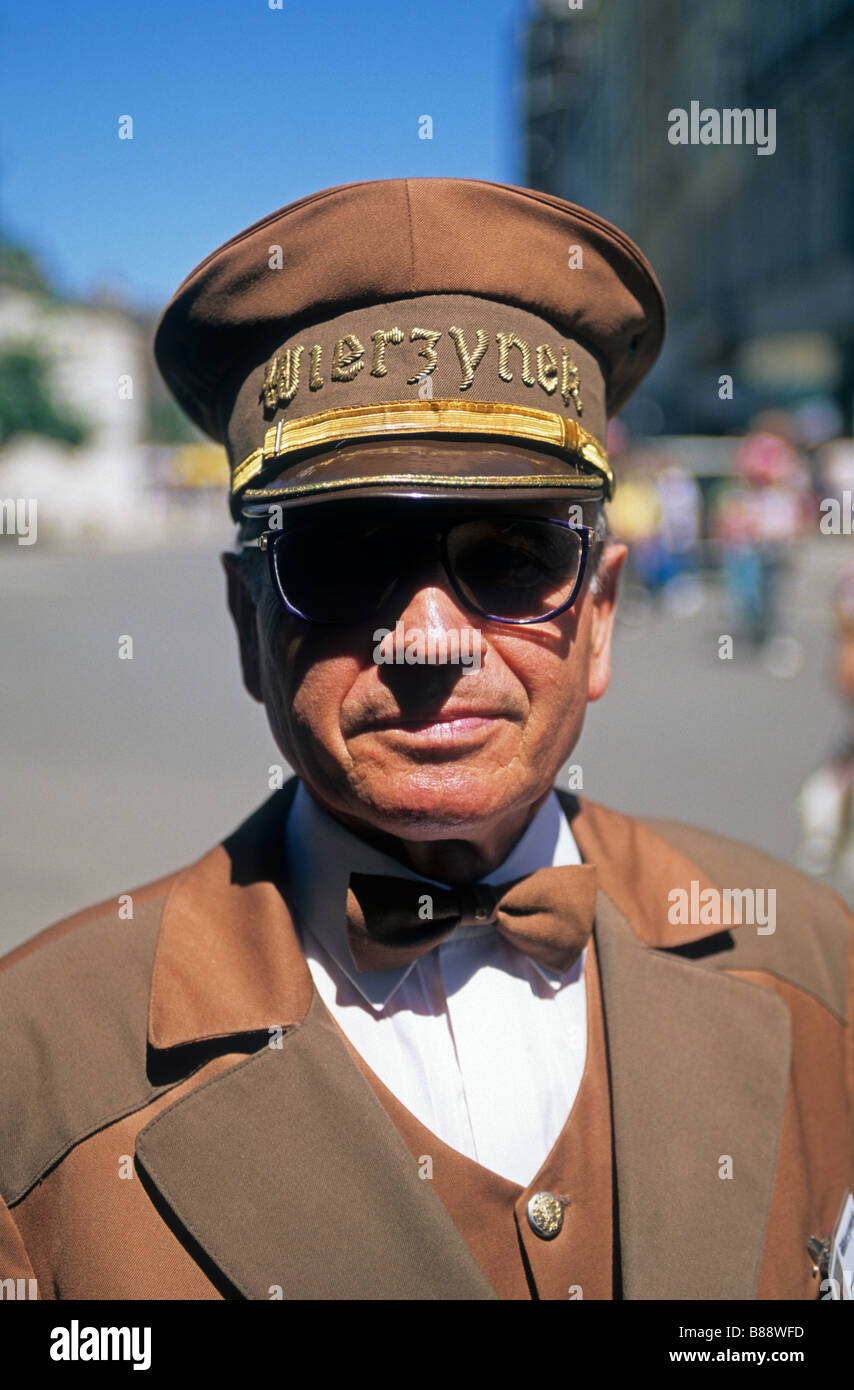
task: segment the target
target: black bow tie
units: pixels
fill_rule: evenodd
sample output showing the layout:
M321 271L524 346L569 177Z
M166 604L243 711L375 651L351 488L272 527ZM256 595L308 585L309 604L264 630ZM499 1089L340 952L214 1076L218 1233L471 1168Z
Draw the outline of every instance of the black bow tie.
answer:
M525 877L499 885L481 884L445 889L428 882L381 875L351 874L347 899L347 939L355 965L361 972L405 966L448 938L457 928L494 922L498 931L513 945L544 967L562 973L570 969L584 948L592 930L597 887L595 866L588 864L540 869Z

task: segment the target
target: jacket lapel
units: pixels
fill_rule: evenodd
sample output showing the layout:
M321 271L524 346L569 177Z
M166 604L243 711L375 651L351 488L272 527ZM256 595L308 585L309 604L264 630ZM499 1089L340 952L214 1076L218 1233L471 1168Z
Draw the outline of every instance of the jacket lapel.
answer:
M776 1166L789 1070L789 1013L779 996L643 946L613 901L601 892L597 904L596 933L609 1052L623 1288L626 1299L755 1299Z
M428 1181L420 1181L415 1163L347 1049L316 993L305 1020L281 1037L282 1048L266 1045L235 1067L189 1094L152 1121L137 1137L137 1159L184 1228L238 1292L248 1299L387 1300L480 1300L497 1298Z
M224 1049L250 1056L191 1091L157 1116L136 1138L137 1160L182 1232L246 1299L492 1299L497 1298L428 1181L421 1180L412 1157L359 1069L315 989L291 919L282 854L285 823L296 786L295 779L266 802L234 834L178 877L164 905L152 979L149 1032L152 1066L178 1069Z
M735 938L715 926L670 923L671 891L717 887L696 863L638 819L558 793L584 859L596 864L599 887L595 928L609 1056L623 1292L630 1299L755 1299L778 1156L790 1068L790 1019L781 997L720 971L716 951Z

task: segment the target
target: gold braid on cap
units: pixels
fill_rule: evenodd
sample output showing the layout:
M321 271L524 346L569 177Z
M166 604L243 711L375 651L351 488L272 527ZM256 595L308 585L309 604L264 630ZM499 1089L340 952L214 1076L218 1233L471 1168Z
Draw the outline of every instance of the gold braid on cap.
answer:
M400 401L327 410L314 415L280 422L266 430L263 444L233 469L231 492L234 497L266 470L268 463L291 454L309 452L347 440L366 440L424 434L510 438L558 450L581 462L602 481L607 499L613 495L614 477L606 452L595 438L574 420L531 407L466 401L425 399L414 401ZM559 477L519 478L528 486L560 484ZM347 488L358 482L403 481L396 478L351 479L334 485ZM493 479L462 478L455 481L484 486ZM294 491L314 492L324 490L324 483L314 483ZM579 479L567 477L567 486L579 486Z

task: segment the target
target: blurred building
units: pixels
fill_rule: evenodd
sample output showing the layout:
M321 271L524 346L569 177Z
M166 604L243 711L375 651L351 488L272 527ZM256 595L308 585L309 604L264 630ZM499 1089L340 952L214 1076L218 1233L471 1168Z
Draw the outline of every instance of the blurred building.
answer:
M0 285L0 359L6 391L29 387L30 406L17 414L14 400L10 401L12 418L3 420L3 438L0 450L0 492L7 497L24 497L37 501L41 537L61 540L84 536L132 537L146 511L145 453L142 447L146 417L146 382L145 343L131 319L119 311L80 303L59 301L46 294Z
M74 302L58 302L47 297L4 286L0 288L0 351L31 350L44 359L50 396L68 418L80 421L88 447L123 455L143 440L146 421L147 375L146 344L132 319L121 310Z
M49 543L142 546L176 533L184 537L222 527L227 469L223 450L207 442L184 420L155 372L151 351L152 320L106 290L82 302L57 295L26 249L8 242L0 231L0 499L24 499L37 504L38 538ZM0 542L15 545L15 537L3 530Z
M583 0L579 9L565 0L533 0L522 40L525 183L589 207L618 224L640 244L660 276L670 310L670 333L663 358L624 417L639 433L729 431L742 427L756 410L772 405L837 414L837 428L851 433L854 368L854 0L644 0ZM702 108L776 111L775 152L759 154L755 145L671 144L668 113L689 109L693 100ZM720 398L719 377L732 376L732 399Z

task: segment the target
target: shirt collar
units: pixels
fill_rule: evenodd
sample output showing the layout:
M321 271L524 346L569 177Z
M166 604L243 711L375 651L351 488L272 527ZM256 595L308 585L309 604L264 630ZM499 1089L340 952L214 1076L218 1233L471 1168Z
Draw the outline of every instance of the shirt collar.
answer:
M394 859L364 842L322 809L300 783L293 802L286 826L286 854L291 908L298 931L311 933L359 992L376 1011L382 1010L413 968L416 962L394 969L357 971L347 944L345 906L350 873L380 874L432 883ZM504 861L480 881L490 883L500 883L524 877L543 867L581 864L581 856L566 817L562 813L556 794L552 792ZM546 981L557 990L564 977L532 963ZM495 927L488 925L480 928L465 928L467 941L475 934L493 935Z

